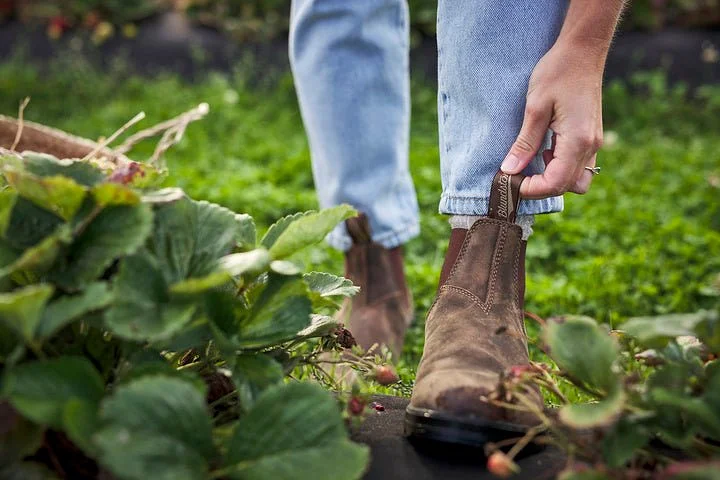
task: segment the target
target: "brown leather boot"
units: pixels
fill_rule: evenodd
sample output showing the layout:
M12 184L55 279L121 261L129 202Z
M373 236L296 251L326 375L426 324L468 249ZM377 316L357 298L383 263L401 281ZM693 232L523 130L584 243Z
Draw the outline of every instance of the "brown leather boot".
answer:
M345 276L362 289L355 297L346 300L337 318L344 322L362 348L366 350L375 345L388 347L396 360L401 353L406 331L412 320L413 310L411 294L405 280L403 266L402 247L387 249L372 241L369 223L365 214L346 220L347 230L353 241L353 245L345 256Z
M488 442L517 436L535 422L532 416L494 406L483 399L497 387L501 373L510 367L529 363L527 341L523 320L524 274L525 246L521 228L514 223L522 177L498 173L493 181L489 215L476 221L469 230L453 230L437 296L426 320L424 353L420 363L410 404L406 412L406 433L415 437L481 446ZM542 406L540 393L533 393L533 401Z

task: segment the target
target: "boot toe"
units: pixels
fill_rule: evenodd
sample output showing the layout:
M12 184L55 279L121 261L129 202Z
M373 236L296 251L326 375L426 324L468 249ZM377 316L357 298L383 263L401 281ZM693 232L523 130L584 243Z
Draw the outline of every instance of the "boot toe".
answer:
M510 423L530 426L540 423L532 413L504 408L492 404L488 401L488 397L498 385L499 375L489 372L476 371L472 372L444 372L440 371L428 376L423 379L423 388L415 388L410 404L413 408L424 409L459 418L474 418L490 422ZM538 391L537 399L533 399L542 405L542 400Z

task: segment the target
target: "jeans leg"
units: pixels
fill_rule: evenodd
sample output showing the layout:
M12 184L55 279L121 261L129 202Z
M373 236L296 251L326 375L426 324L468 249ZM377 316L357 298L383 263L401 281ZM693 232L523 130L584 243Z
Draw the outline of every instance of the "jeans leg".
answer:
M347 202L368 215L375 240L388 248L400 245L419 233L417 200L408 165L410 102L409 97L409 16L406 0L292 0L289 46L290 59L302 115L311 150L314 178L321 208ZM346 251L352 243L343 224L327 237L331 245Z
M438 21L439 90L438 97L441 164L443 192L439 208L441 213L460 215L483 215L487 213L490 187L492 179L519 132L522 123L529 78L535 65L554 43L562 25L567 7L567 0L439 0ZM522 200L518 214L531 214L561 211L563 207L562 196L541 200ZM530 175L543 172L542 150L549 148L550 134L547 142L524 173Z

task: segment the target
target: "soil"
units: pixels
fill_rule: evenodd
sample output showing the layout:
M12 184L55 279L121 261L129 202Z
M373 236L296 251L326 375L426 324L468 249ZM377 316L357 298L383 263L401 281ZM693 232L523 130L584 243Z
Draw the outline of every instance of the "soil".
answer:
M404 414L409 399L394 397L378 396L372 399L385 407L384 411L373 414L365 421L360 429L352 435L353 440L367 444L371 450L371 463L363 480L428 480L440 478L451 480L498 480L485 469L485 459L482 450L459 448L453 445L435 444L414 444L403 436ZM518 479L537 480L553 479L565 465L565 458L559 451L547 449L541 452L519 459L518 463L522 472L510 478Z

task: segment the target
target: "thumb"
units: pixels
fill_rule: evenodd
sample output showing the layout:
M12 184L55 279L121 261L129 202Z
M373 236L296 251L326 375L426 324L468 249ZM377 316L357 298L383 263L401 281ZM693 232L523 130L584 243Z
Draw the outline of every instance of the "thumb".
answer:
M505 173L510 174L516 174L521 172L531 161L540 148L545 138L551 118L552 110L550 105L545 106L531 103L528 103L525 109L524 118L520 133L503 162L500 169Z

